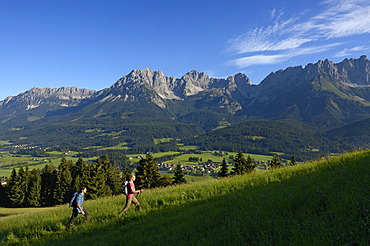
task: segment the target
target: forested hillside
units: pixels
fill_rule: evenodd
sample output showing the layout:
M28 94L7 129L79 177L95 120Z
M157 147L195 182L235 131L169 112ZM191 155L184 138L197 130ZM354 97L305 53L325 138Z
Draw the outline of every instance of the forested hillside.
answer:
M167 77L161 71L143 70L134 70L121 78L108 88L98 91L68 87L54 89L46 88L33 88L16 96L7 98L0 102L0 141L8 141L14 145L38 146L37 156L46 151L74 151L85 157L91 154L103 156L103 150L109 148L114 161L120 162L119 158L126 154L134 154L151 152L182 151L178 146L191 145L201 150L230 151L239 151L271 155L277 152L287 159L292 155L296 155L300 160L307 160L329 155L342 153L350 150L368 148L370 141L369 127L370 111L370 89L369 80L370 62L365 55L357 59L346 59L336 64L328 60L279 70L270 74L258 85L253 85L247 76L240 73L224 78L213 78L202 72L192 71L179 78ZM157 141L157 139L167 139L167 141ZM122 155L117 154L117 150L121 151Z

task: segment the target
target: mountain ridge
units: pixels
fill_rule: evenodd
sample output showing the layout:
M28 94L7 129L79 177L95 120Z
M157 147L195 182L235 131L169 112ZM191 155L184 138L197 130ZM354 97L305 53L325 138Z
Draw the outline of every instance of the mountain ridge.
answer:
M339 63L335 64L327 59L316 63L310 63L305 66L288 67L271 73L258 85L253 85L248 77L244 74L240 73L224 78L213 78L204 73L193 70L178 78L165 76L162 71L153 71L148 68L141 70L133 70L115 82L111 87L98 91L73 87L49 88L33 88L14 97L9 97L0 102L0 117L4 122L4 111L11 111L10 115L19 110L33 111L38 116L43 116L44 112L39 115L34 109L44 105L51 105L51 111L65 107L76 107L88 101L96 104L110 102L153 104L165 110L173 111L169 106L173 102L179 103L195 99L195 105L202 101L215 102L214 98L218 96L217 105L204 105L197 109L218 108L229 108L228 113L260 118L273 119L293 118L322 127L329 127L323 124L318 123L316 119L324 114L331 114L334 121L326 125L333 124L339 126L352 121L351 116L356 120L365 119L370 113L370 62L365 55L358 59L345 59ZM358 112L352 115L348 110ZM199 99L201 93L203 98ZM345 105L341 109L340 105Z
M210 133L216 129L261 120L285 120L297 122L321 132L338 128L363 120L370 119L370 62L365 55L357 59L347 59L335 64L327 59L301 66L291 67L270 73L259 85L253 85L247 75L240 73L223 78L213 78L204 73L193 70L178 78L165 76L162 71L153 71L148 68L141 70L134 70L119 79L109 87L98 91L73 87L49 88L33 88L14 97L9 97L0 102L0 128L8 139L15 137L22 138L36 133L31 129L35 127L40 131L44 128L62 128L69 132L70 125L84 125L86 131L94 127L127 131L127 134L136 134L135 139L148 146L145 128L138 132L136 128L150 123L150 130L157 129L160 133L151 135L152 137L179 138L186 136L190 138L196 135ZM24 129L23 137L20 131L16 133L10 129ZM133 142L133 137L126 135L126 141ZM363 138L360 143L367 142Z

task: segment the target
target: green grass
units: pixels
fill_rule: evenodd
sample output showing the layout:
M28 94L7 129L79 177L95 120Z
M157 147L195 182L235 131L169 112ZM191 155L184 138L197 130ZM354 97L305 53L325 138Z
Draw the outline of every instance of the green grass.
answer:
M214 151L202 151L202 153L200 154L184 154L180 156L175 157L174 159L169 161L165 161L165 163L183 164L190 165L188 164L198 165L198 162L189 162L189 157L196 157L200 159L204 162L205 162L210 159L214 162L216 162L221 163L224 157L224 156L219 156L213 155ZM271 156L252 154L251 153L251 158L257 161L265 161L270 160L273 158ZM225 156L227 162L228 161L229 156L233 155L235 157L237 153L235 152L228 152L228 155ZM249 156L247 155L249 154L244 154L245 157Z
M0 169L0 177L4 177L2 176L6 177L9 177L11 175L11 171L13 170L9 169Z
M0 245L166 245L368 245L370 241L369 225L370 193L369 164L370 150L324 159L320 161L266 172L259 172L249 175L207 181L145 191L139 198L143 209L135 214L133 207L119 219L116 215L124 204L124 196L109 197L93 201L86 201L83 206L92 214L92 220L86 224L81 215L76 224L70 231L64 231L64 225L70 216L70 210L67 205L10 216L0 217ZM21 209L15 209L15 214L21 213Z
M4 145L8 145L13 144L11 142L7 141L0 141L0 145L3 146Z
M0 206L0 218L3 217L15 215L22 215L37 212L42 211L46 211L54 209L55 208L1 208Z
M125 146L129 143L125 142L122 142L124 143L121 143L115 146L102 148L100 150L116 149L129 149L129 147Z
M185 145L187 146L179 144L178 145L180 150L194 150L198 149L198 146L192 145Z
M167 142L171 142L170 141L174 139L172 138L154 138L153 140L155 145L156 144Z
M1 153L0 158L0 176L4 176L9 177L13 168L13 167L18 171L20 167L24 167L28 166L30 170L34 169L43 169L45 165L49 163L50 159L56 167L60 164L61 159L64 157L68 160L73 160L71 161L76 162L78 158L72 156L78 153L76 152L70 152L66 156L64 152L52 151L54 152L46 152L52 156L47 157L48 161L40 161L32 160L38 157L33 157L29 155L16 155L5 153ZM96 158L86 158L86 160L95 160Z

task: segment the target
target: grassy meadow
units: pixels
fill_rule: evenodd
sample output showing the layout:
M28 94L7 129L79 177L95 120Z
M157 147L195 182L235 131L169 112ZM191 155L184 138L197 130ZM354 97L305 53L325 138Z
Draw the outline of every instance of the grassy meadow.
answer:
M132 208L120 218L116 216L124 204L125 199L123 195L84 202L84 206L93 217L87 223L80 215L76 224L68 232L64 227L70 217L71 209L64 205L51 208L29 209L0 209L0 245L175 245L369 245L370 241L369 225L370 205L370 150L366 150L323 159L317 162L312 162L280 169L221 179L216 179L176 186L145 191L139 198L141 205L141 211L137 212Z

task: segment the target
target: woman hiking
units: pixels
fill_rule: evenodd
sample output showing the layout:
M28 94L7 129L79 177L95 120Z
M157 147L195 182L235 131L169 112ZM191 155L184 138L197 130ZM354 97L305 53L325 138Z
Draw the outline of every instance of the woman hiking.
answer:
M134 195L137 194L139 194L144 191L143 189L137 190L135 188L134 182L136 179L136 177L134 173L133 172L130 176L130 180L128 186L128 193L126 196L126 204L124 208L119 212L118 216L120 216L126 212L129 208L132 202L133 203L135 204L135 210L138 211L139 211L140 207L139 201L137 199Z

